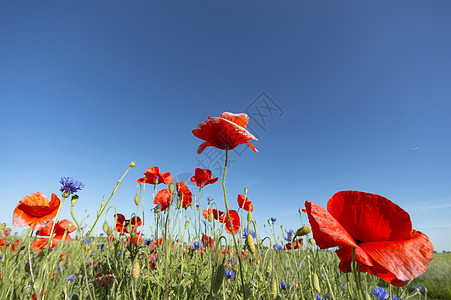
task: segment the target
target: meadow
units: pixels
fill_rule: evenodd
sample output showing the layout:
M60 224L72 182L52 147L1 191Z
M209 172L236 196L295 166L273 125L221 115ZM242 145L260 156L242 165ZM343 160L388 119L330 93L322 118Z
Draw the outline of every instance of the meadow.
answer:
M202 190L209 184L220 184L219 177L212 178L210 170L196 169L191 180L199 189L197 196L184 182L174 183L169 171L162 174L158 167L147 168L143 178L138 178L134 203L137 213L127 217L113 210L115 192L126 175L137 163L132 162L107 199L101 201L93 224L86 224L74 217L73 211L77 209L78 193L84 186L81 182L67 177L61 179L61 195L52 194L50 201L39 192L25 196L19 203L13 214L13 225L29 227L24 235L13 235L5 222L1 227L0 250L0 299L313 299L317 300L334 299L451 299L449 272L451 268L449 254L435 254L432 264L432 246L425 235L412 229L408 214L382 196L354 191L339 192L331 197L329 212L311 202L305 202L305 209L299 210L300 221L298 230L287 229L275 218L257 221L252 214L254 205L247 197L247 189L236 198L227 195L225 181L227 174L227 152L242 143L248 144L253 137L244 132L247 122L242 115L227 114L221 119L203 122L193 133L206 141L198 148L198 154L209 145L227 151L222 181L225 202L217 203L210 198L201 200ZM381 224L377 221L380 203L392 208L396 217L393 223ZM71 201L72 220L57 220L63 201ZM349 212L356 209L358 215L371 216L374 222L351 224ZM148 186L146 200L150 194L154 206L150 214L143 209L145 191L144 186ZM206 135L199 133L205 124L211 126L222 125ZM142 235L144 220L153 236L147 238ZM334 204L349 208L343 212L333 212ZM390 263L377 255L380 251L390 256ZM264 223L270 234L256 230ZM103 233L94 235L95 226L102 228ZM396 238L403 237L401 245ZM365 203L364 212L360 205Z

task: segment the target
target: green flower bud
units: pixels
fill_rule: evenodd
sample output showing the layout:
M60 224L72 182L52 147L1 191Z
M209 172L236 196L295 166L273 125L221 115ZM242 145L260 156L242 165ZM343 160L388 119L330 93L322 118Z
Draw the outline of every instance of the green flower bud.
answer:
M217 294L222 285L224 279L225 273L225 269L223 264L219 265L212 279L212 290L214 294Z
M308 225L305 225L303 226L297 230L295 236L303 236L308 234L312 231L312 227Z
M2 223L0 226L0 231L3 231L5 229L6 225L6 223Z
M79 196L77 195L73 195L71 199L71 206L73 206L77 203Z
M213 221L214 217L213 211L210 211L209 215L208 216L208 221L211 222Z
M136 161L132 161L129 165L130 168L132 168L136 165Z
M108 223L105 221L102 228L105 234L106 233L107 233L109 226L108 228Z
M168 185L168 189L169 189L171 196L173 194L174 190L175 190L174 185L173 183L172 183Z
M140 200L140 198L136 195L135 194L134 201L136 206L139 206Z
M252 222L253 218L252 217L252 213L250 210L247 215L247 220L248 222Z
M246 245L250 253L252 253L252 255L255 255L256 251L256 248L254 240L251 234L248 233L246 239Z
M136 281L139 277L141 268L140 267L138 260L139 259L135 259L135 261L134 261L132 269L131 274L132 279Z
M313 276L313 286L316 291L320 294L321 292L320 284L319 283L319 279L316 273L314 273Z

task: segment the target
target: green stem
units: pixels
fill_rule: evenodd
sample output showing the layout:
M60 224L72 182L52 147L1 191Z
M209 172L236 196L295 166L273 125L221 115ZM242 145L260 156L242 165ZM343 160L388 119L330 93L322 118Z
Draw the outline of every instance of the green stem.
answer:
M352 270L354 274L354 277L356 282L356 286L358 291L359 299L362 300L363 300L362 292L361 287L361 283L359 279L359 277L356 270L355 250L355 246L352 250Z
M225 180L227 167L228 159L228 149L226 149L225 165L222 183L224 194L224 199L225 203L226 211L231 229L233 239L237 255L239 262L240 273L241 283L242 281L243 297L245 294L245 288L243 275L242 266L239 250L233 230L233 224L231 219L230 216L227 199L225 184Z

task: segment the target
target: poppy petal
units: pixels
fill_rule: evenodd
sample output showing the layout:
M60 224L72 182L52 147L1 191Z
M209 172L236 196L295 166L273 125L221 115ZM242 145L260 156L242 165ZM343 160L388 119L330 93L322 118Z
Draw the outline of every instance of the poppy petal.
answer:
M198 147L197 152L199 154L201 154L205 148L209 146L214 146L210 143L208 142L204 142Z
M412 226L409 214L391 201L379 195L355 191L342 191L333 195L328 202L327 207L330 213L349 233L352 237L361 242L367 242L391 240L404 240L409 239L412 230Z
M249 118L247 114L243 113L236 114L228 112L225 112L221 114L220 117L228 120L244 128L246 128L249 120Z
M400 241L387 241L362 243L360 246L366 251L371 258L390 272L394 274L399 281L407 281L416 278L422 274L427 270L427 266L432 259L433 247L428 237L424 234L418 231L413 230L411 239Z

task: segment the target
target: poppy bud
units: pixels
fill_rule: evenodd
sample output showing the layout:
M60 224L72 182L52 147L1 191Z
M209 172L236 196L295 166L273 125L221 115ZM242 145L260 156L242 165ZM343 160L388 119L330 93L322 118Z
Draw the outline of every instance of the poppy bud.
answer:
M140 198L136 195L135 194L134 201L136 206L138 206L140 202Z
M0 231L4 230L5 226L6 228L6 223L2 223L0 226Z
M372 300L372 298L369 293L365 293L365 300Z
M31 228L28 228L25 235L28 236L30 234L31 230Z
M252 222L253 218L252 217L252 213L250 210L247 215L247 220L248 222Z
M180 209L182 208L182 201L183 200L179 199L177 201L177 208Z
M65 199L69 197L70 195L70 193L66 191L62 193L62 197Z
M130 233L131 232L133 228L131 224L129 222L126 227L127 232Z
M136 165L136 161L132 161L129 165L130 168L132 168Z
M303 236L308 234L312 231L312 227L308 225L303 225L302 227L297 230L295 236Z
M193 209L194 203L195 202L191 202L190 204L190 208Z
M108 223L105 221L102 228L105 234L106 232L107 234L108 228Z
M211 203L212 199L211 195L208 199L208 205Z
M256 252L256 248L254 240L251 234L247 233L249 234L246 237L246 244L250 253L252 253L254 256Z
M265 268L266 276L267 276L269 277L272 271L272 264L270 261L267 265L266 270Z
M187 228L188 227L190 222L188 221L186 221L185 224L185 228Z
M73 206L77 203L79 196L77 195L73 195L71 199L71 206Z
M277 295L278 287L277 283L275 279L274 277L271 283L271 292L273 296L276 296Z
M303 213L302 212L302 208L299 208L298 211L299 214Z
M217 294L222 285L225 273L225 269L223 264L219 265L212 279L212 290L214 294Z
M169 189L171 196L173 194L175 187L174 189L174 184L172 183L168 185L168 191Z
M313 286L318 293L321 293L321 287L320 289L319 279L316 273L314 273L313 276Z
M208 216L208 221L211 222L213 221L214 217L213 211L210 211L209 215Z
M248 189L246 188L244 188L244 190L245 198L247 195Z
M272 223L271 219L267 219L269 220L267 221L269 225L272 225Z
M131 270L131 275L132 279L136 281L139 277L141 268L140 267L138 260L136 259L134 263L133 262L132 272Z

